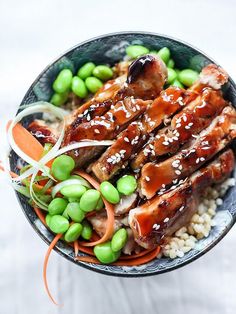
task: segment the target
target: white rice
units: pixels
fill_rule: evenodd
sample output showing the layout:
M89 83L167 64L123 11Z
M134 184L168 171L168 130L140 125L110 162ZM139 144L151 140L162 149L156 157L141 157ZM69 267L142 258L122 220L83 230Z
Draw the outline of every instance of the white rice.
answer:
M222 184L207 188L205 194L200 203L197 212L193 216L190 222L187 226L182 228L175 232L173 236L169 238L168 242L163 246L162 251L163 255L172 259L178 257L182 257L188 252L195 247L197 241L203 238L208 236L211 230L214 225L213 219L216 213L217 206L221 206L223 202L222 198L230 187L235 185L235 178L229 178L222 183Z

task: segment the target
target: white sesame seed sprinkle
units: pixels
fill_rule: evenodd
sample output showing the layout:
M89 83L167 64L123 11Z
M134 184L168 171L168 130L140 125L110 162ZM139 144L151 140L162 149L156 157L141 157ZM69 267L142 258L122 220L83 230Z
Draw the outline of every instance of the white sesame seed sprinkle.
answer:
M164 219L164 223L167 223L170 219L167 217Z
M179 170L175 170L176 175L181 175L181 171Z
M150 177L146 176L145 179L145 180L149 182L150 181Z

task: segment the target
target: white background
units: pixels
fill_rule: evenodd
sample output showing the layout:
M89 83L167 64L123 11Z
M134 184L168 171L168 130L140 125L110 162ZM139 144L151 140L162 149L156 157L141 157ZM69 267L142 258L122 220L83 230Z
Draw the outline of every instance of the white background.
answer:
M221 314L236 313L235 283L236 279L236 227L231 231L218 246L201 259L186 267L171 273L149 278L135 279L111 278L82 269L53 253L49 269L49 282L53 293L58 301L65 304L63 308L54 307L45 294L42 282L42 266L44 254L47 247L27 222L16 200L14 193L5 182L0 180L1 210L0 221L0 314L12 314L85 313L90 314L131 313L204 314L208 313ZM4 134L3 130L7 120L13 116L28 87L42 69L58 55L72 46L84 40L97 35L115 31L130 30L150 31L167 34L184 40L200 48L219 62L232 76L236 79L236 64L235 59L236 43L235 39L236 29L236 2L232 0L181 0L134 0L111 1L106 0L74 1L67 0L11 1L0 0L0 133L1 153L3 150Z

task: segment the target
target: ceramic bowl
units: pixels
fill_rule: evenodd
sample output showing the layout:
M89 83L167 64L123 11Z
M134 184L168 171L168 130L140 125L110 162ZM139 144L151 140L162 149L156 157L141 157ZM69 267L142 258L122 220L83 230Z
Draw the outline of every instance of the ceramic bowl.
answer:
M63 54L43 70L30 87L26 93L21 104L28 104L40 100L48 101L52 94L52 83L61 69L66 68L70 68L75 74L79 67L89 60L99 64L107 63L112 65L123 58L125 54L125 48L131 44L141 44L153 50L157 50L165 46L169 47L176 64L177 68L191 68L199 71L207 64L215 62L202 52L183 42L170 37L152 33L140 32L123 32L100 36L79 44L74 47ZM136 267L124 267L89 264L73 261L73 249L60 240L55 249L58 253L72 262L82 267L108 275L134 277L155 275L173 270L185 265L195 260L213 248L228 232L236 221L236 187L232 187L227 193L224 199L223 205L219 207L215 218L216 226L212 228L210 235L208 237L198 241L196 247L181 258L172 259L166 258L156 259L148 264ZM39 220L25 198L17 193L20 205L27 219L37 233L47 244L51 242L53 235ZM236 103L236 85L230 78L229 83L224 96L235 105ZM10 156L11 169L16 172L17 161L17 157L13 152ZM26 120L26 125L31 120Z

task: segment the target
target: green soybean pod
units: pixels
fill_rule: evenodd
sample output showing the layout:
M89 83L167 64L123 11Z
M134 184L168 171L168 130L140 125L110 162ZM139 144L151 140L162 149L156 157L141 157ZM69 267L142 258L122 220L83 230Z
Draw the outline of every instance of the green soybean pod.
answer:
M173 69L175 65L175 63L173 59L169 59L168 63L167 61L167 66L168 68L172 68Z
M52 216L49 214L47 214L45 218L46 223L48 227L49 227L51 219Z
M103 65L99 65L95 67L93 71L93 75L98 78L102 80L103 81L105 81L111 78L112 78L113 74L113 72L111 68L107 66Z
M66 212L69 217L75 222L81 222L85 218L85 214L81 209L78 202L72 202L74 203L69 203L66 208Z
M118 252L119 251L125 246L126 242L127 242L128 236L127 232L125 228L120 228L113 236L111 242L111 247L114 252Z
M101 195L100 192L94 189L89 189L81 196L80 203L80 208L85 212L89 212L95 210Z
M83 228L81 233L81 237L86 240L90 240L90 239L92 235L92 231L93 231L91 226L85 219L82 223Z
M197 81L197 80L199 76L198 72L195 71L191 69L184 69L179 73L178 78L181 83L188 87L192 86L195 81Z
M124 175L124 176L120 178L117 182L117 188L120 193L126 195L130 195L136 190L137 186L137 182L134 176L128 175Z
M88 77L87 79L86 77L85 84L86 86L90 92L95 93L100 89L103 85L102 81L95 77Z
M66 92L70 90L73 75L71 70L69 69L63 69L58 75L53 84L53 90L58 93L61 94Z
M85 80L87 77L92 76L93 71L96 66L93 62L88 62L82 66L78 71L77 75L82 79Z
M50 203L48 207L48 211L51 216L56 215L62 214L67 206L68 202L68 201L62 198L54 198Z
M68 230L66 232L64 236L65 241L68 242L73 242L75 241L80 237L82 230L83 227L82 226L80 223L74 223L74 224L70 226Z
M94 253L97 258L101 263L105 264L109 264L114 262L118 259L120 255L120 251L116 252L113 251L111 247L111 242L109 241L104 243L96 245L94 248Z
M64 195L65 197L70 198L75 198L79 199L86 191L86 187L80 184L71 184L73 185L64 186L60 191L60 193Z
M178 80L176 78L172 83L171 85L174 86L181 88L184 88L183 84Z
M86 86L84 82L80 77L74 76L72 80L72 84L71 88L75 95L79 96L77 97L83 98L87 97L88 93L87 87Z
M158 54L158 55L165 63L166 64L167 64L170 58L170 52L169 48L165 47L164 47L160 49L157 54Z
M54 93L51 98L50 101L50 103L56 106L61 106L65 103L68 98L68 94L67 92L65 93L60 94L58 93Z
M104 198L109 202L113 204L115 204L119 203L120 199L120 197L119 193L115 187L109 182L107 181L103 181L100 186L100 190Z
M145 54L149 53L149 49L141 45L131 45L126 48L126 53L129 57L133 59Z
M74 169L75 165L75 163L72 157L66 155L62 155L55 158L52 164L51 171L54 177L59 180L62 181L63 181L69 178L70 176L71 171Z
M177 74L174 69L167 68L168 74L167 83L170 84L177 78Z
M69 226L69 221L64 217L60 215L55 215L51 217L49 227L53 232L58 234L59 233L64 233L68 230Z

